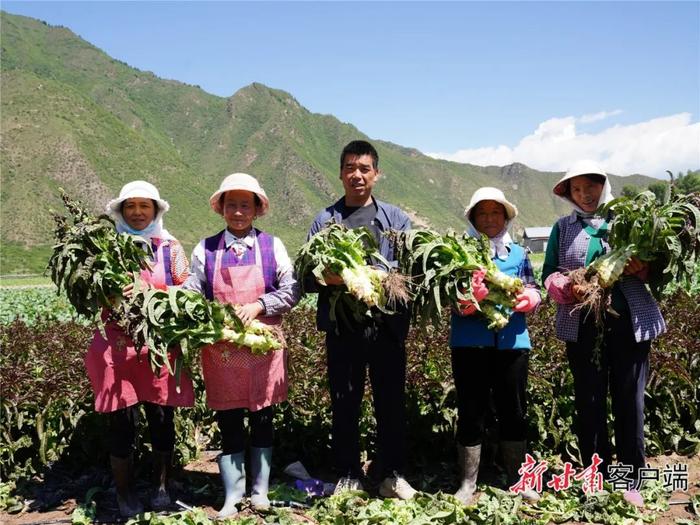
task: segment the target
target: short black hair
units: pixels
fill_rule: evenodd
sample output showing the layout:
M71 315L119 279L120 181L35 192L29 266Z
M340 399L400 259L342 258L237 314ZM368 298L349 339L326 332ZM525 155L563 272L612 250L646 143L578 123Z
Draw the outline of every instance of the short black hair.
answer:
M378 170L379 158L377 150L369 142L362 140L356 140L347 144L342 150L340 158L340 170L342 171L345 162L345 158L348 154L357 156L370 155L373 161L373 169Z

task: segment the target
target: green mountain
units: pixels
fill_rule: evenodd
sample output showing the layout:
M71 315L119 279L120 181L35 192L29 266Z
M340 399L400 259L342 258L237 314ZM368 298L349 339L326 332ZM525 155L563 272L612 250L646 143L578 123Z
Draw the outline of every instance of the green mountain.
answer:
M99 212L127 181L144 179L156 184L171 207L165 226L189 248L201 238L222 229L223 221L209 209L208 199L225 175L241 170L257 177L271 198L271 212L259 225L284 239L291 253L300 245L315 213L342 195L338 154L349 140L368 137L354 127L331 116L311 113L285 92L254 83L225 98L210 95L197 86L162 79L114 59L63 27L52 27L43 22L1 12L0 28L2 50L0 80L1 117L0 274L34 272L42 270L50 251L52 223L49 211L62 209L57 190L61 186ZM565 210L550 193L559 174L535 171L519 163L503 167L481 167L431 159L417 150L374 139L384 175L375 188L377 196L407 210L417 224L427 224L440 229L463 227L462 212L473 190L486 184L503 189L521 209L516 227L548 225ZM652 179L638 176L624 178L624 184L646 186ZM623 179L612 176L613 189L621 190Z

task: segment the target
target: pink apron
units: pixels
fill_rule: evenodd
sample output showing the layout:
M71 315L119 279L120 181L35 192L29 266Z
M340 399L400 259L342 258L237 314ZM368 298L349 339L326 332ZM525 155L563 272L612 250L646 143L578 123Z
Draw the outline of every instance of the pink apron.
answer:
M247 408L253 412L273 404L279 403L287 399L288 384L287 379L286 347L280 350L270 352L266 355L254 355L248 349L225 342L219 342L202 348L202 369L207 397L207 405L214 410L222 410L238 408ZM255 241L256 263L251 265L221 268L221 261L224 250L224 236L222 234L216 254L212 286L214 298L219 302L231 304L246 304L255 301L266 292L259 243ZM278 325L282 322L279 317L260 317L260 321L272 326L278 337L284 344L283 334Z
M194 393L191 379L184 370L181 375L180 384L180 392L176 392L176 380L164 366L156 376L151 368L146 348L142 349L140 355L134 347L133 343L123 330L114 321L105 324L106 340L97 329L84 360L95 396L95 411L100 412L111 412L131 406L143 401L168 406L194 406ZM163 252L164 242L158 245L157 261L151 271L141 271L141 278L159 289L167 289ZM175 355L180 349L169 352L170 364L174 367ZM103 312L103 321L107 313Z

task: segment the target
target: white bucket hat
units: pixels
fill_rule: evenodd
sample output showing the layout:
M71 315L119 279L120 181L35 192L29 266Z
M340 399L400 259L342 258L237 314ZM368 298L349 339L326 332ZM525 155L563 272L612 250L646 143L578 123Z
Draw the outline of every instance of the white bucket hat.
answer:
M597 162L590 160L582 160L575 163L557 183L553 189L553 193L561 198L568 193L568 186L567 181L575 177L583 175L595 175L602 176L606 181L608 177L606 173Z
M238 190L248 191L258 196L261 202L260 210L258 216L266 214L269 209L269 200L265 192L255 178L250 175L243 173L234 173L226 177L222 182L218 190L210 197L209 201L212 208L218 214L223 215L223 211L221 207L220 200L221 195L229 191Z
M582 213L585 213L571 198L569 190L569 180L582 175L595 175L603 177L603 188L598 203L598 207L608 202L613 198L611 187L608 175L596 161L590 160L582 160L576 162L557 183L553 188L553 193L574 207L574 209Z
M503 205L506 211L507 221L509 221L516 217L518 213L517 207L506 199L502 191L494 187L483 187L476 190L472 196L469 205L464 211L464 215L469 222L470 220L470 214L479 202L489 200L495 201Z
M155 200L158 205L158 209L157 218L161 218L163 214L169 210L169 203L161 198L158 190L153 184L140 180L127 183L123 186L121 190L118 198L110 200L106 207L107 214L116 219L121 219L121 206L123 202L130 198L143 198Z

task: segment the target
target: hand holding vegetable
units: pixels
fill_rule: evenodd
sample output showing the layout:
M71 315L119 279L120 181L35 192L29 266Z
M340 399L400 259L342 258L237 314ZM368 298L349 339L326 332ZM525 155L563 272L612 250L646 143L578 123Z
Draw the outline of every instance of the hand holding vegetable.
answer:
M95 217L88 213L79 202L74 201L63 193L62 197L69 213L68 217L53 215L56 223L54 252L49 263L52 279L60 292L64 289L69 300L79 313L95 317L98 322L103 308L111 309L110 319L122 327L133 340L136 348L146 348L153 370L157 372L164 366L179 379L181 368L192 360L194 351L206 345L226 340L260 354L283 348L272 329L253 318L264 308L258 303L244 310L251 318L246 327L231 306L208 300L200 294L176 287L161 289L154 287L140 271L148 268L149 245L138 241L134 236L117 233L112 220L105 216ZM169 351L178 345L181 351L176 359L174 369L169 358Z
M459 307L458 311L461 315L466 316L471 315L477 311L477 307L475 303L479 303L488 296L489 291L484 282L485 270L483 269L472 272L471 285L472 294L475 300L470 300L458 299ZM462 294L466 294L466 290L462 289Z
M529 287L517 294L515 298L517 302L513 309L516 312L526 313L535 309L539 304L541 300L540 293L534 288Z
M237 305L235 308L236 314L246 327L247 326L262 313L263 313L264 309L262 305L258 300L254 302L243 305Z
M586 291L585 286L576 284L571 286L571 292L575 302L580 303L585 299L585 295Z
M342 286L344 283L343 278L339 275L327 270L323 272L323 281L319 284L324 284L328 286Z
M643 280L646 276L648 272L649 265L647 262L641 261L637 256L632 256L627 263L623 271L623 275L634 275L638 277Z

